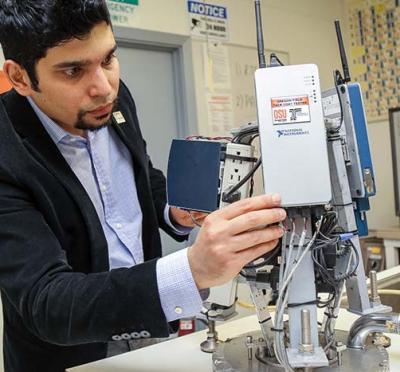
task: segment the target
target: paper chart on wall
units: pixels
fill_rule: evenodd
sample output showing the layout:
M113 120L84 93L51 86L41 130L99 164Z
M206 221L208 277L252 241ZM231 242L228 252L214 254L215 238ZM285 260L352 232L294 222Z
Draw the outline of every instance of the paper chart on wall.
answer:
M207 96L207 104L208 122L210 130L212 136L219 136L228 135L233 126L233 107L232 96L228 94L213 94L209 93Z
M216 90L229 90L231 86L230 70L229 61L228 48L220 43L214 42L210 42L203 45L204 53L203 51L204 61L204 73L206 80L206 87L212 92Z
M362 86L367 117L371 121L387 119L388 109L400 106L400 5L398 0L348 0L350 41L351 42L350 55L352 64L351 71L353 80L358 81Z

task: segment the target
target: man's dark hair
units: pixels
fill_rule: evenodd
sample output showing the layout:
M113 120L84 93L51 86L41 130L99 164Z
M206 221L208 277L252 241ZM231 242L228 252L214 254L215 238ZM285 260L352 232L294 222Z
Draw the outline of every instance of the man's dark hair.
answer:
M2 46L5 58L13 60L22 66L27 72L32 84L33 89L39 90L36 69L37 62L47 54L48 49L69 41L75 38L83 40L98 23L105 22L111 24L110 16L105 0L0 0L0 42Z

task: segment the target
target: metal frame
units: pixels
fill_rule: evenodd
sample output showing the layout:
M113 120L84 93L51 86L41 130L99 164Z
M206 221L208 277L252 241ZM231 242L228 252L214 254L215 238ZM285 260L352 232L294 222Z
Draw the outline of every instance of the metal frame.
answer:
M394 187L395 201L395 207L396 215L400 217L400 168L399 170L400 164L400 143L397 142L396 138L396 134L400 136L400 133L396 133L396 129L395 125L397 120L400 126L400 107L394 108L389 109L389 121L391 142L392 158Z
M114 27L113 31L118 45L145 49L171 52L173 60L176 106L175 108L178 120L177 127L179 136L184 137L198 132L197 111L195 93L192 57L192 42L190 36L174 34L124 27Z

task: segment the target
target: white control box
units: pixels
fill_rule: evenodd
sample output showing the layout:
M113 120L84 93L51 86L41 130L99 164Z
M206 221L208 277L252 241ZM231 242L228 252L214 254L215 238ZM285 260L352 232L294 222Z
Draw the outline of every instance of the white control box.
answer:
M264 189L266 193L279 193L282 198L282 206L287 207L314 205L324 205L331 200L331 185L327 147L327 141L322 106L319 76L317 66L313 64L305 64L258 69L255 74L255 80L263 171Z

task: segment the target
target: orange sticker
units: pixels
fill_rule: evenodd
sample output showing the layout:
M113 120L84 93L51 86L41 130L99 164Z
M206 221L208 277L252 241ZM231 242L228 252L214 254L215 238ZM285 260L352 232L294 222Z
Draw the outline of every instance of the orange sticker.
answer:
M271 104L272 108L279 107L293 106L302 105L309 105L309 97L307 96L296 96L292 97L285 97L275 98L271 99Z

